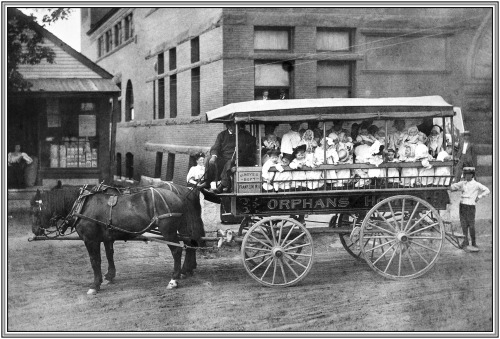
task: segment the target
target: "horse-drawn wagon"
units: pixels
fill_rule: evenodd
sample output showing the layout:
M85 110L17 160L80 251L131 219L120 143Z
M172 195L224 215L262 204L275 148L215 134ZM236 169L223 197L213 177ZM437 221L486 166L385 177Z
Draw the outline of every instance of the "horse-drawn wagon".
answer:
M441 161L373 162L325 162L311 168L302 167L305 176L282 189L274 189L279 181L262 177L263 162L262 139L267 126L272 125L280 136L289 130L289 123L323 122L320 138L326 143L327 127L333 120L352 126L366 122L388 132L394 121L403 121L407 124L425 126L429 123L439 125L443 131L442 148L454 145L457 137L453 123L454 108L439 97L367 99L304 99L242 102L228 105L206 113L208 122L233 122L250 132L255 138L254 166L240 166L240 155L236 151L231 176L232 182L229 192L215 195L207 190L203 193L225 202L233 216L243 218L238 233L231 239L241 243L241 255L244 267L251 277L263 285L280 287L294 285L303 279L311 269L314 259L313 233L338 232L343 247L356 259L366 261L370 267L380 275L394 279L410 279L424 274L436 263L445 238L457 246L457 237L445 224L440 212L445 210L449 201L448 188L453 178L455 163L452 153L450 160ZM174 197L184 199L198 192L179 191L176 185L171 185L167 190L174 191L174 195L152 188L136 189L134 194L142 193L141 198L148 211L132 230L112 222L113 202L99 201L105 205L111 205L101 211L105 219L96 221L96 216L85 216L85 207L73 205L71 215L63 220L89 224L103 234L100 239L92 239L91 243L130 239L158 239L139 235L148 231L164 237L171 249L175 260L173 281L182 273L190 273L196 265L192 244L217 240L221 237L207 237L195 226L187 227L192 232L187 237L181 234L191 222L180 217L187 212ZM303 222L303 215L326 215L328 220L323 227L310 227ZM177 244L184 237L189 241L186 252L190 251L190 261L181 268ZM120 203L123 192L115 192L107 195L118 196L118 205L133 212L134 203L130 201ZM447 168L447 174L421 174L420 169ZM379 156L388 146L388 138L380 138ZM98 289L101 270L96 268L93 288ZM190 197L191 204L195 205L188 214L197 215L196 197ZM40 214L43 206L35 203L34 211ZM390 169L398 173L398 180L388 174ZM351 173L347 177L333 174L341 171ZM236 128L236 150L238 150L238 134L240 129ZM80 238L86 234L76 225ZM184 226L172 227L168 225L178 222ZM171 199L175 199L175 208L170 208ZM295 170L285 165L283 172ZM277 173L279 169L271 168L270 173ZM408 168L417 170L406 175ZM129 212L122 220L133 217ZM327 147L322 148L326 160ZM81 193L78 200L83 202ZM39 235L36 239L47 238Z

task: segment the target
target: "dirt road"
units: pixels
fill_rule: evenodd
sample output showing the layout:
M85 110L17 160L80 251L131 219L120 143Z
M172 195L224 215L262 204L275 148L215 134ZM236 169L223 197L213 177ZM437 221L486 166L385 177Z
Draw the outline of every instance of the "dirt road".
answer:
M297 331L493 331L492 308L492 259L491 222L482 222L478 224L480 252L476 254L462 252L446 242L442 254L433 269L422 277L407 281L394 281L383 278L370 269L366 263L356 261L340 246L337 235L315 236L316 260L309 274L299 285L282 289L263 287L249 277L242 265L238 246L198 254L198 268L194 277L180 281L180 289L166 290L172 267L172 260L167 246L158 243L118 242L114 245L117 270L116 284L106 286L95 296L85 295L93 275L83 241L50 241L29 243L27 239L32 236L27 215L15 215L8 223L8 301L8 331ZM107 265L103 259L103 272Z

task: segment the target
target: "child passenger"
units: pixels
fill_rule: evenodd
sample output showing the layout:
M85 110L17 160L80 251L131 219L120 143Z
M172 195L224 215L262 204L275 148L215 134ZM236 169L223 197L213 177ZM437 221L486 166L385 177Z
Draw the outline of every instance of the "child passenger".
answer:
M336 148L337 146L331 138L327 137L321 140L320 148L319 146L315 152L315 156L318 162L322 164L337 164L339 160L338 154ZM331 187L336 181L337 175L335 170L325 170L325 177L327 185ZM326 160L324 159L325 155L325 147L326 149Z
M293 152L294 158L290 164L290 168L295 169L292 172L292 186L291 186L293 190L307 190L307 186L306 182L307 178L306 171L300 170L307 165L306 152L306 146L307 145L303 144L298 146L294 149L294 154Z
M402 180L405 187L413 187L416 182L416 178L418 175L418 169L415 167L403 167L401 173ZM400 159L401 161L408 162L415 162L415 157L413 148L411 144L404 146L405 153Z
M205 156L203 153L195 154L195 158L197 165L190 168L186 178L188 187L196 187L204 175L205 171L204 160L205 162Z
M433 183L434 186L448 186L450 182L451 170L450 166L440 166L435 168L435 177ZM438 154L436 160L442 162L452 160L452 149L451 144L446 146L446 151L442 148Z
M275 172L274 183L273 185L276 192L281 192L290 191L291 186L292 182L292 171L283 171L279 172ZM290 163L293 158L293 156L289 154L284 154L280 160L280 164L282 168L288 167Z
M262 167L263 190L266 192L274 191L274 187L273 182L275 178L277 172L272 172L268 171L273 167L276 168L279 172L283 172L284 170L280 163L279 155L280 155L279 150L269 150L267 153L268 159Z
M269 154L268 156L268 151L273 150L279 150L280 148L280 143L277 136L273 133L268 133L270 134L266 134L266 136L263 142L262 149L262 162L263 164L268 160Z
M420 161L423 167L418 170L418 177L419 175L418 183L425 186L433 184L435 170L429 162L432 158L429 154L429 150L425 143L426 143L427 139L426 135L420 131L417 143L415 147L415 160Z
M387 170L387 175L388 187L399 187L400 183L400 176L399 169L397 168L388 167ZM386 156L386 163L394 163L399 162L399 160L395 158L395 150L391 148L390 147L387 151Z

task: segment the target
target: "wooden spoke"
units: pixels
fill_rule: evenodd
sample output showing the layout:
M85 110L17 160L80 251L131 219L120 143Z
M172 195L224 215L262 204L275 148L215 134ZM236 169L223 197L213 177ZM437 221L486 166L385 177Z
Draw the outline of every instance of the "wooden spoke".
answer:
M258 251L256 252L262 251L271 252L271 250L270 249L258 248L248 246L245 248L250 249L252 249Z
M437 253L439 253L439 250L436 250L421 244L415 241L411 241L413 242L411 243L421 247L434 252Z
M417 203L411 214L405 227L404 226L404 231L407 231L407 229L417 210L420 203L421 202L417 202Z
M425 230L430 228L434 228L435 226L439 225L439 223L435 223L430 225L424 227L424 228L419 229L412 232L408 233L408 235L412 235L419 232L423 232Z
M394 250L392 253L391 257L384 271L384 273L386 273L394 258L397 251L398 250ZM395 247L398 244L394 244Z
M245 260L252 260L265 257L267 256L271 256L270 255L269 253L265 253L265 254L258 255L251 257L245 258Z
M282 275L285 283L287 283L286 274L284 268L283 262L282 260L278 260L280 264Z
M369 221L368 220L368 225L372 226L392 235L394 235L397 233L392 232L377 225Z
M269 245L263 242L259 239L255 237L252 235L249 236L265 246L271 249L272 249L272 246Z
M388 205L391 212L392 217L393 216L396 228L397 228L397 224L396 215L394 212L393 207L392 209L392 205L389 200Z
M308 243L300 245L290 248L286 248L286 252L288 253L290 251L301 248L312 245Z
M406 200L404 197L402 200L402 214L404 217L405 208L405 204ZM404 220L404 218L402 218L401 225L401 229L403 229L404 225L403 226Z
M393 244L384 252L382 254L377 260L373 261L373 265L374 265L386 254L392 249L396 246L396 243Z
M259 268L261 266L266 262L271 259L273 258L270 255L268 258L264 260L259 264L256 266L251 270L252 272Z
M305 236L305 233L302 233L299 235L283 247L285 249L289 246L297 241L301 238Z
M416 253L428 266L429 264L429 262L415 249L411 247L408 249L410 249Z
M263 228L263 226L261 226L258 228L260 232L258 233L261 234L262 234L270 244L274 245L275 243L276 242L272 241L271 240L268 236ZM265 225L264 227L270 227L266 225ZM272 233L272 229L271 227L271 231Z
M306 266L292 258L289 254L285 254L286 257L291 261L305 269L308 267Z
M415 227L420 224L421 221L430 213L432 212L429 209L424 216L423 216L414 224L407 230L405 231L409 232Z
M381 217L384 221L385 222L392 228L394 232L397 232L397 229L393 228L389 221L377 210L375 210L376 213L381 216Z
M384 246L385 245L389 244L389 243L397 241L394 239L392 240L386 242L386 243L375 246L369 249L366 250L369 251L374 251L374 250Z
M295 271L287 261L282 258L282 262L288 267L291 272L292 270L292 272L295 276L297 278L299 277L299 273L298 275Z
M263 280L268 271L271 266L275 261L275 260L273 257L270 263L269 261L269 265L266 268L260 279Z
M410 264L413 270L413 272L417 272L410 254L409 251L410 248L408 246L408 250L406 251L405 252L408 258Z

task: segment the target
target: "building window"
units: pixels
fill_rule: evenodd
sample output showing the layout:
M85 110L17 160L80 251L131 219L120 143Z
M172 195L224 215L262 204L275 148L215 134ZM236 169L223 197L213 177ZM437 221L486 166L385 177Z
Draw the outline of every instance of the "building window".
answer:
M197 68L193 68L191 71L191 100L192 116L198 116L200 113L200 69L198 66Z
M162 78L158 80L158 119L164 119L165 117L165 80L166 79Z
M116 175L119 177L123 176L122 175L122 155L121 153L117 153L116 156Z
M317 94L319 98L337 98L352 97L352 86L353 64L352 62L337 61L318 61L317 68Z
M152 99L153 107L153 119L155 119L157 118L156 111L157 106L156 99L156 82L154 81L152 82L153 90L152 88L153 96L153 101Z
M157 73L159 74L163 74L164 72L164 53L159 53L157 59Z
M162 167L163 153L161 152L156 152L155 172L154 175L155 178L161 178L161 171Z
M175 154L173 153L168 153L167 164L166 181L172 181L174 176L175 160Z
M83 99L67 98L49 98L46 103L45 122L46 126L45 135L42 139L41 146L41 163L42 167L51 168L98 168L98 162L99 138L97 103Z
M169 50L169 70L171 71L176 69L177 68L176 61L176 48L174 47Z
M199 39L199 38L200 37L196 37L192 39L191 40L191 63L195 63L199 61L200 61Z
M122 120L122 103L121 88L122 90L121 82L116 84L119 87L120 91L120 96L118 97L117 104L117 122L121 122Z
M170 118L176 118L177 116L177 79L176 75L172 75L171 77L170 75L170 89L169 93L170 97Z
M134 120L134 98L132 84L130 80L128 80L126 90L125 117L125 121L129 121Z
M126 178L131 179L133 178L134 172L134 166L133 161L134 163L134 158L132 153L128 152L127 154L126 152Z
M114 36L115 46L117 47L121 45L122 43L122 23L120 22L114 26Z
M125 17L125 25L124 29L125 37L125 41L133 37L134 32L133 21L133 14L131 13Z
M255 100L263 99L264 93L267 92L267 99L278 99L282 98L287 99L291 98L290 86L293 72L293 64L289 61L282 62L280 61L255 61Z
M291 50L291 28L286 28L255 27L254 32L254 50L275 51L287 51Z
M341 30L342 29L319 28L318 27L316 35L316 47L317 51L352 51L352 31L347 29Z
M98 57L101 57L104 53L104 37L102 36L98 38Z
M105 33L105 52L107 53L111 51L112 49L112 32L113 31L109 30Z

